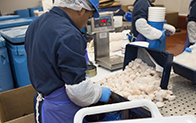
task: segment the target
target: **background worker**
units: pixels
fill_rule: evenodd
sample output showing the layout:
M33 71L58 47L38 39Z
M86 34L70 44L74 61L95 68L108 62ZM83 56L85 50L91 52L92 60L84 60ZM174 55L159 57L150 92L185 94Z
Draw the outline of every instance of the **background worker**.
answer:
M35 118L36 122L49 123L72 123L75 113L81 108L99 102L108 102L111 92L109 88L102 87L98 84L93 83L90 78L86 77L85 71L87 67L85 56L86 43L87 43L81 32L81 30L86 24L89 18L95 17L99 17L99 14L97 10L99 5L99 0L55 0L54 7L48 12L42 15L30 24L27 30L25 40L25 49L27 53L27 58L28 68L32 85L37 92L34 99L35 101Z
M189 15L186 17L188 17L187 30L187 36L186 43L185 43L183 51L185 51L186 49L187 48L195 43L196 43L196 0L192 0L189 7ZM187 52L189 50L191 49L187 49Z
M166 37L165 33L166 34L169 36L169 35L173 35L175 33L175 29L174 27L169 25L170 24L164 24L163 30L162 31L157 29L153 27L148 24L148 8L150 7L154 7L154 4L155 0L136 0L134 3L134 7L132 13L132 30L134 37L136 37L135 41L146 41L146 37L147 38L151 40L159 39L162 43L163 39L164 41ZM168 27L170 28L167 28ZM173 29L170 29L171 28Z

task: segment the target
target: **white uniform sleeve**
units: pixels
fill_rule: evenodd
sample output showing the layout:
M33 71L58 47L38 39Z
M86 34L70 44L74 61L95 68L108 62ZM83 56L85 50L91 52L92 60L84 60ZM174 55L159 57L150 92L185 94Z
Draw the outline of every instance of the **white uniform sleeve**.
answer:
M151 40L158 39L162 36L162 32L159 30L151 26L147 23L146 19L142 18L141 18L137 20L136 23L136 30L140 33L145 37Z
M81 82L81 83L73 85L66 85L66 92L71 101L75 103L77 105L82 107L86 106L89 106L90 105L98 102L100 98L102 93L100 85L97 83L93 83L90 78L87 77L86 80Z
M169 24L164 24L163 28L164 30L165 28L166 32L167 30L170 35L174 35L176 31L175 27Z
M188 21L187 28L189 40L190 43L196 43L196 22L192 21L190 21L189 23Z

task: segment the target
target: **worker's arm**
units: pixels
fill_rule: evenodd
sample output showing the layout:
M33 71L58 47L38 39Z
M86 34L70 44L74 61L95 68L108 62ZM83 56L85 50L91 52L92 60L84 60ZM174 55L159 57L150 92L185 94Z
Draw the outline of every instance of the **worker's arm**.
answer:
M84 56L84 50L86 49L85 44L86 46L86 40L82 38L80 34L71 33L67 33L69 34L65 35L59 39L59 44L57 50L56 59L61 76L59 77L65 82L66 88L66 92L71 101L80 106L87 106L93 104L97 102L101 99L102 94L102 89L99 84L93 83L90 78L84 76L87 74L85 73L86 67L86 60Z
M196 43L196 22L194 21L189 21L187 25L187 30L190 44L191 43Z
M162 39L164 35L164 32L161 31L151 26L147 23L146 19L142 18L141 18L137 20L136 23L136 27L137 31L147 38L151 40L160 39L161 38Z
M70 85L66 85L66 92L71 101L78 105L84 107L82 106L87 106L98 102L100 98L102 93L100 85L96 83L93 83L90 78L87 77L86 80L85 80L78 84Z

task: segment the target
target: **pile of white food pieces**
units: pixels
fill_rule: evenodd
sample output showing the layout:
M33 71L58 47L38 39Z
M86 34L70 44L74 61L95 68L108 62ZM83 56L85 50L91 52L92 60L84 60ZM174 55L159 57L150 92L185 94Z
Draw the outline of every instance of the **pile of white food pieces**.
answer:
M168 100L172 101L175 99L175 95L173 95L173 92L169 90L164 90L160 88L160 85L162 73L156 71L154 67L149 66L140 59L136 58L135 60L130 62L123 71L120 71L110 75L111 76L106 77L100 81L97 82L101 84L101 86L102 86L110 88L111 90L112 91L132 101L132 100L147 99L152 100L150 101L156 100L156 103L157 107L163 107L164 105L163 100Z

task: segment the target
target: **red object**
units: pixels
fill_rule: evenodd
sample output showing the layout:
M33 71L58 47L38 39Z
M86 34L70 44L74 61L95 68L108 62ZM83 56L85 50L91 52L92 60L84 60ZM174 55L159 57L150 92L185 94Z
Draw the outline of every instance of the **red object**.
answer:
M105 19L101 20L101 22L106 22L107 20L108 19Z

